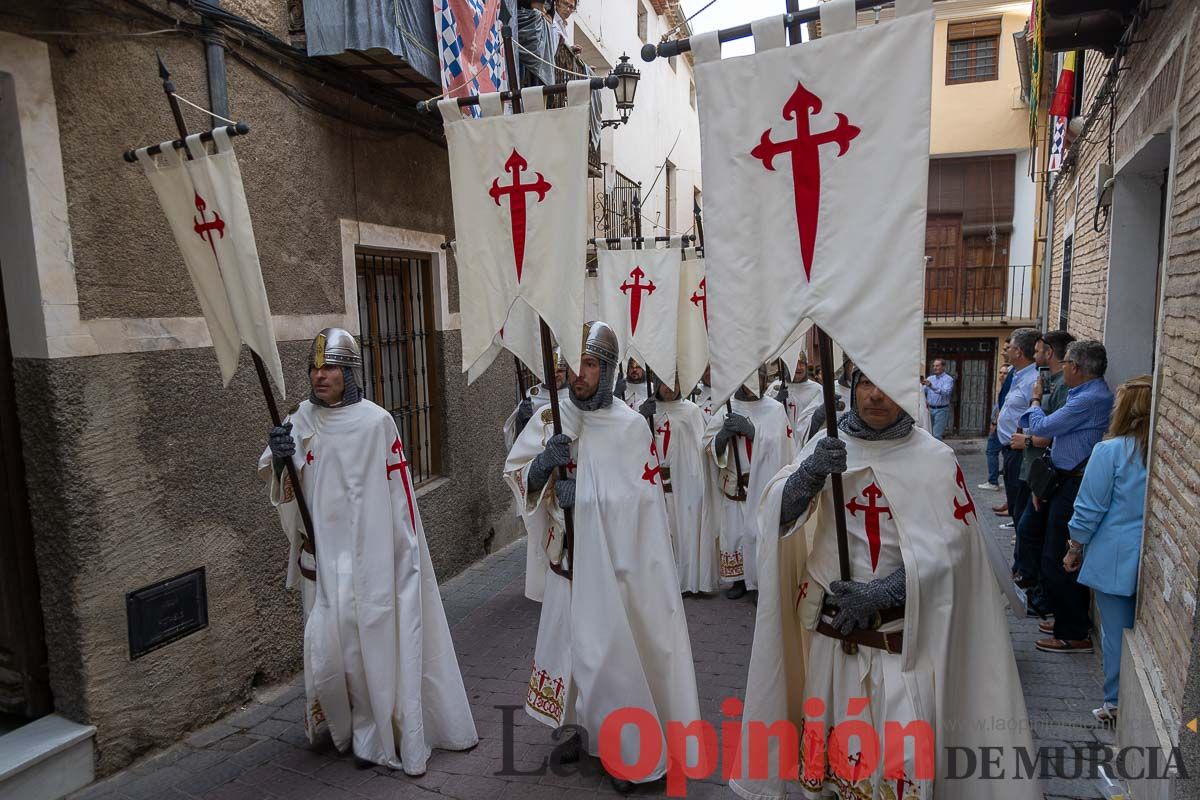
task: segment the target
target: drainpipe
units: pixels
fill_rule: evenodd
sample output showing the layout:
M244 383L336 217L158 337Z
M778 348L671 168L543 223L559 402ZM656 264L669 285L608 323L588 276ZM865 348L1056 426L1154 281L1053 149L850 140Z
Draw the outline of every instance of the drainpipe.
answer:
M229 117L228 89L225 58L225 44L224 37L212 23L206 18L204 22L204 33L202 37L205 44L205 50L209 108L213 113L225 117ZM221 121L214 119L209 119L210 128L216 127ZM220 7L220 0L209 0L213 6Z
M1041 327L1047 330L1051 329L1049 318L1050 286L1053 246L1056 219L1055 208L1055 193L1058 183L1057 176L1049 189L1047 200L1047 220L1045 242L1043 249L1040 268L1039 303L1039 315Z

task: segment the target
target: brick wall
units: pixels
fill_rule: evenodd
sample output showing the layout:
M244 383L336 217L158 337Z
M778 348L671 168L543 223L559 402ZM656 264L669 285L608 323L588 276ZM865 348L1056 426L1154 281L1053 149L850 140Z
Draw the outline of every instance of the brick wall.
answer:
M1163 671L1170 708L1177 716L1190 663L1192 627L1185 623L1193 617L1196 601L1196 569L1200 559L1200 528L1197 524L1200 488L1200 465L1195 456L1200 417L1196 401L1200 393L1200 164L1200 49L1195 44L1200 21L1193 17L1192 46L1183 65L1177 124L1175 165L1172 186L1166 276L1163 286L1162 327L1157 363L1158 393L1149 486L1149 512L1145 532L1139 623L1151 626L1149 638L1158 667ZM1155 43L1167 44L1178 30L1161 17L1143 60L1159 62L1161 50ZM1185 5L1177 2L1163 14L1164 19Z
M1177 64L1163 61L1173 42L1192 24L1191 40L1196 43L1200 21L1185 13L1188 3L1176 0L1157 10L1137 34L1138 43L1126 58L1117 101L1116 162L1147 132L1171 93L1156 85L1135 108L1138 97L1166 64L1173 85L1181 85L1175 141L1176 156L1169 200L1167 269L1162 289L1161 335L1156 356L1157 390L1137 624L1151 648L1149 656L1165 690L1165 712L1178 721L1185 682L1191 665L1192 627L1200 552L1200 471L1194 444L1200 434L1200 313L1200 130L1200 47L1193 44L1190 52L1180 51ZM1106 303L1109 235L1093 232L1095 164L1109 161L1108 112L1100 113L1086 142L1077 142L1077 165L1056 192L1049 326L1058 325L1064 235L1068 219L1075 214L1069 329L1077 336L1102 338ZM1085 109L1089 108L1109 64L1098 53L1087 53Z

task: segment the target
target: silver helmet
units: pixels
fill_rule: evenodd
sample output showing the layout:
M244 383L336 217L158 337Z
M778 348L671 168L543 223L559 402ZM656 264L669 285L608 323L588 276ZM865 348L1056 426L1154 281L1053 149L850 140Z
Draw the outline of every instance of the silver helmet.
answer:
M310 346L308 361L310 367L322 367L328 365L349 367L358 371L362 368L362 359L360 346L352 334L342 328L326 328L317 335Z
M619 359L619 348L616 334L607 323L600 321L593 321L585 324L583 330L583 353L592 355L612 365L616 365Z

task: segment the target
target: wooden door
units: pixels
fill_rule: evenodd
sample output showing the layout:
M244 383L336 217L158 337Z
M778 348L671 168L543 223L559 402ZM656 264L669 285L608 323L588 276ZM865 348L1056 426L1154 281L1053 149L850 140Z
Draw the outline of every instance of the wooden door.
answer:
M992 374L996 339L932 339L927 342L926 363L927 374L931 372L933 360L943 358L946 372L956 378L951 400L951 417L945 432L945 436L970 437L986 436L989 421L994 389Z
M960 214L934 214L927 217L926 244L926 257L925 316L954 316L958 307L959 272L961 268L962 224Z
M973 316L1004 316L1007 297L1008 252L1010 233L997 233L991 236L984 235L964 237L964 262L963 283L964 313Z
M34 719L50 712L51 702L32 526L28 507L12 367L12 358L3 295L0 289L0 712Z

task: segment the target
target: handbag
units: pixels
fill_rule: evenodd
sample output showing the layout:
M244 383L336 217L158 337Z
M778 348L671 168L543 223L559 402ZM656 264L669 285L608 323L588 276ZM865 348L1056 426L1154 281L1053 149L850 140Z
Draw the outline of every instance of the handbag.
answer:
M1027 482L1033 495L1043 501L1050 499L1063 483L1063 477L1057 468L1052 464L1050 451L1048 447L1044 453L1030 464Z
M1051 459L1051 448L1047 448L1041 457L1031 463L1027 479L1027 483L1033 495L1041 501L1048 501L1062 486L1068 478L1079 473L1086 465L1090 457L1086 458L1072 470L1063 470L1055 467Z

